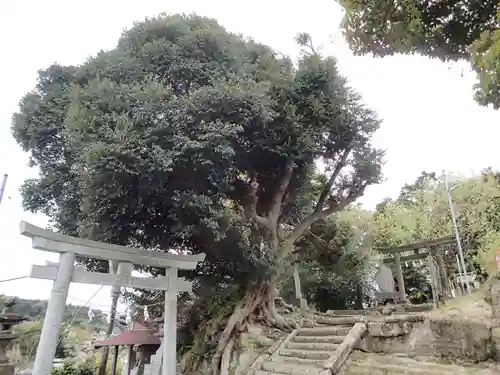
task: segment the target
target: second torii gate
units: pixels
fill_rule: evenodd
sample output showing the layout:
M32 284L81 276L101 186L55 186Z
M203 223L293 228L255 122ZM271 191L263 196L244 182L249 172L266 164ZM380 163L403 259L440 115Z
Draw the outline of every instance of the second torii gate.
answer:
M447 236L439 238L405 245L396 247L386 248L376 248L375 250L382 254L394 254L394 259L388 258L384 260L384 263L393 263L394 261L399 293L399 298L401 302L406 302L406 294L402 268L402 263L431 257L435 255L441 278L441 283L446 294L450 292L449 284L447 279L445 265L441 254L437 251L433 252L432 250L426 251L422 251L425 249L431 249L437 246L447 244L454 243L456 240L454 236ZM414 254L401 256L401 253L411 252L412 250ZM438 280L432 280L432 283L436 282Z
M31 238L33 249L59 253L59 264L46 266L33 265L30 276L34 278L54 280L35 360L33 371L33 375L50 375L57 345L69 288L71 282L137 288L164 290L165 294L163 370L163 375L176 375L177 315L177 292L190 292L192 288L192 283L178 277L178 269L192 270L205 259L205 254L201 254L189 256L163 253L93 241L65 235L46 230L23 221L19 224L21 234ZM76 256L119 262L117 274L91 272L75 269ZM134 264L162 268L166 268L166 276L161 276L157 278L140 278L132 276L132 269Z

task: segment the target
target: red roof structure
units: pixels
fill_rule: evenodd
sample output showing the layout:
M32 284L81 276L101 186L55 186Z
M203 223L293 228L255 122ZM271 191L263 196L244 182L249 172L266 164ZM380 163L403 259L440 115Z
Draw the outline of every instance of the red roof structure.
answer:
M146 345L160 345L161 343L154 329L148 328L136 322L135 321L132 330L123 332L119 334L113 336L109 338L96 343L94 346L96 349L105 346L110 346L133 345L139 346Z

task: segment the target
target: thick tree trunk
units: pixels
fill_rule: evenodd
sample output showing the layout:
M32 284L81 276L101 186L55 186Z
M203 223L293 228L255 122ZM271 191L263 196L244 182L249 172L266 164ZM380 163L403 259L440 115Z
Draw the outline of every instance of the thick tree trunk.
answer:
M241 332L245 331L252 322L259 320L267 325L279 328L283 330L290 331L298 327L295 321L286 318L279 314L276 307L276 301L281 299L278 296L277 290L273 282L268 281L261 283L247 293L242 301L237 305L228 320L225 328L220 337L216 351L212 358L211 367L213 374L227 375L229 372L229 361L235 342Z
M350 148L341 155L329 180L324 186L314 211L306 217L287 234L280 232L280 217L286 193L294 171L295 165L292 160L288 160L267 212L258 212L259 190L258 175L250 170L250 180L248 184L247 197L245 208L245 217L260 233L254 233L253 240L253 248L260 248L264 240L266 251L272 254L278 268L271 280L261 282L248 292L241 302L237 304L224 329L220 336L216 350L212 358L211 365L212 374L228 375L229 370L231 353L239 334L243 331L254 321L259 320L270 326L289 331L299 327L296 322L280 315L276 307L276 302L280 301L285 308L291 308L279 298L275 280L279 280L279 275L291 275L293 271L291 256L294 248L295 241L315 222L326 217L334 212L342 210L345 206L352 202L363 193L364 187L355 193L351 194L340 202L325 205L335 180L340 172L350 153ZM301 296L299 275L297 271L294 274L297 296Z

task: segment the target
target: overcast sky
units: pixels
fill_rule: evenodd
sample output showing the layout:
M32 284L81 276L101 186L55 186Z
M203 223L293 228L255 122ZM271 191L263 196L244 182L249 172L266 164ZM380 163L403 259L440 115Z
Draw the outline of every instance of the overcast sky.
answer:
M293 39L298 32L306 31L312 35L314 43L322 46L322 53L337 56L341 70L362 95L366 103L377 111L384 122L374 140L376 145L387 150L387 163L384 169L385 183L368 190L362 202L370 208L385 197L397 195L401 186L414 180L423 170L440 172L444 169L455 173L468 174L489 166L500 168L500 159L494 151L500 135L500 112L478 106L472 99L472 87L476 78L465 63L451 66L421 57L398 56L381 59L353 56L342 39L339 29L341 11L334 0L311 0L305 3L280 0L244 2L220 0L185 0L177 2L150 0L141 1L89 0L84 2L45 0L0 1L0 28L2 55L0 62L0 174L9 173L6 192L0 208L0 235L2 241L0 263L0 280L27 275L31 264L56 259L48 254L30 249L30 241L19 236L19 220L25 220L44 227L47 219L22 211L18 188L26 178L36 176L36 172L27 167L27 157L10 136L11 114L17 110L20 98L36 84L37 70L56 62L63 64L79 64L102 49L113 49L122 30L131 26L135 21L164 12L193 12L215 18L229 30L249 36L293 57L299 53ZM25 279L0 284L0 293L44 299L49 297L51 282ZM75 303L89 299L99 286L71 285L69 301ZM109 288L103 288L89 305L96 307L109 304Z

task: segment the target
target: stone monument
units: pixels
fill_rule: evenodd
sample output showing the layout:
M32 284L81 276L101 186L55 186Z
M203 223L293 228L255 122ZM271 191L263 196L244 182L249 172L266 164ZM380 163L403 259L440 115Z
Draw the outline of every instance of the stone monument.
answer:
M8 345L16 336L13 333L12 328L19 323L27 319L18 314L14 313L12 309L15 304L16 303L12 300L6 302L3 310L0 314L0 375L13 375L15 371L14 366L9 363L6 353Z
M375 279L380 293L394 293L395 291L393 274L391 269L382 263L381 263L377 272L375 276Z

